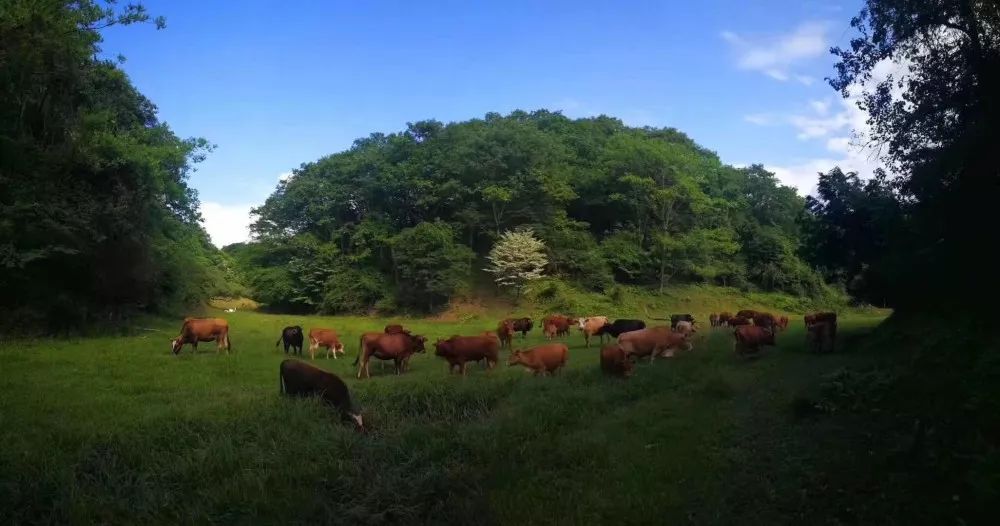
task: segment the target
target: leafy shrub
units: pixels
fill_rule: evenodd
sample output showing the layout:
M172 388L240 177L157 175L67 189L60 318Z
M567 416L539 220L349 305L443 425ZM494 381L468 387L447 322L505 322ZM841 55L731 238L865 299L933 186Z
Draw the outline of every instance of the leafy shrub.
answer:
M469 275L470 267L474 254L468 247L456 242L454 234L449 226L442 222L425 222L402 231L391 240L394 270L397 286L396 299L402 306L413 307L424 310L431 310L446 303L455 291Z
M325 285L325 293L319 307L321 313L335 314L346 313L362 313L371 309L385 298L388 285L384 277L379 273L371 269L358 269L341 266L331 274Z

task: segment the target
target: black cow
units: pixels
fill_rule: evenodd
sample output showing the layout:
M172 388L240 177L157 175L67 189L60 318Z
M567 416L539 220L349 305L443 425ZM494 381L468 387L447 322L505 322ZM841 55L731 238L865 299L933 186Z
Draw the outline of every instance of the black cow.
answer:
M293 349L293 353L301 355L304 340L302 327L298 326L288 326L283 329L281 336L274 346L276 346L280 343L284 343L284 350L287 355L290 347Z
M675 329L678 322L681 321L687 321L694 325L695 321L693 315L689 314L674 314L670 316L671 328Z
M513 332L522 332L522 338L526 337L526 333L533 329L533 322L530 318L524 317L526 318L510 319L513 323Z
M608 334L615 338L624 333L643 329L647 328L645 322L641 320L629 319L619 319L611 323L604 325L597 333L598 335L603 334Z

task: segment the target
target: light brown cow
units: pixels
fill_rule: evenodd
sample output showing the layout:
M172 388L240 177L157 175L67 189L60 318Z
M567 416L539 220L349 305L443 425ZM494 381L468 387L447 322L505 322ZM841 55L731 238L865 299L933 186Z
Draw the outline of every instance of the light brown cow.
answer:
M568 334L570 325L572 324L572 320L568 317L563 315L548 315L543 320L543 332L548 339L552 339L553 337L562 336Z
M512 352L509 358L508 365L513 366L519 364L533 371L534 375L546 374L553 375L562 367L566 364L568 357L568 348L565 344L557 343L543 345L524 350L516 350Z
M620 345L616 343L611 343L602 347L600 359L600 365L603 372L612 376L627 377L631 375L633 371L634 365Z
M687 335L673 332L669 326L658 326L622 334L617 341L627 355L641 357L649 355L651 363L656 356L672 357L675 350L688 350L692 348Z
M315 359L316 350L321 347L325 347L327 350L326 357L329 359L332 355L335 360L338 353L343 355L345 351L343 346L336 331L332 329L320 328L312 328L309 332L309 348L310 360Z
M514 331L514 325L513 320L505 319L500 322L497 327L496 334L500 342L501 349L505 347L511 348Z
M606 316L594 316L592 317L578 319L578 326L582 333L585 339L586 345L589 349L589 341L591 336L598 335L603 345L605 333L601 330L610 322Z
M188 344L192 346L193 352L197 352L198 341L216 341L218 354L224 348L228 354L230 350L229 325L226 320L218 318L185 318L180 331L180 335L171 341L171 350L176 356L182 349L183 345Z

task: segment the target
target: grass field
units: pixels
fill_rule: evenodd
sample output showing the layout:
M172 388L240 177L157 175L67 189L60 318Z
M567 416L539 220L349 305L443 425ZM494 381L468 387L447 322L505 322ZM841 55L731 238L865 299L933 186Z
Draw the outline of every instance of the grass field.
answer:
M869 353L851 352L853 342L880 322L880 316L848 316L840 322L840 353L823 357L807 354L800 317L762 358L748 361L733 355L730 331L701 329L692 352L640 366L629 381L602 377L597 366L598 347L584 348L582 336L573 330L568 368L559 378L537 378L505 363L492 373L472 365L469 377L448 376L445 362L433 356L433 348L411 360L411 371L399 377L373 363L371 380L355 381L352 364L360 332L380 329L389 319L286 316L241 312L222 315L231 321L233 355L217 355L212 344L203 343L198 354L171 355L168 340L175 335L180 322L158 325L138 336L9 342L0 347L0 523L284 523L619 524L718 523L769 524L798 522L829 510L814 504L802 488L817 486L809 437L825 424L796 416L796 405L839 368L872 360ZM336 327L348 345L348 360L316 359L319 365L344 377L363 407L369 434L355 433L315 401L279 398L277 366L285 356L274 344L283 325ZM402 320L408 328L431 339L491 329L494 322ZM538 328L523 342L518 335L515 345L543 342Z

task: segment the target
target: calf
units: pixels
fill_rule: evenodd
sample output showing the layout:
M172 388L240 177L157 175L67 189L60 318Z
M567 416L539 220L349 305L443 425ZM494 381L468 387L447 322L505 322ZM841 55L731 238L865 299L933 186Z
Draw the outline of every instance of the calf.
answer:
M719 315L715 313L712 313L709 315L710 327L714 328L719 326Z
M603 344L605 332L602 330L608 323L608 319L604 316L594 316L596 317L582 318L578 320L578 325L584 336L586 345L589 349L589 341L591 336L597 335L600 339L601 343Z
M501 349L505 347L511 348L514 331L513 320L505 319L499 323L496 332L498 338L500 343Z
M484 359L487 361L487 366L490 370L496 365L498 358L499 341L496 337L484 336L453 336L446 340L438 340L435 344L436 349L435 354L449 362L449 372L454 373L457 367L462 375L466 375L466 366L468 362L477 362Z
M229 326L226 320L218 318L186 318L181 327L179 336L171 340L171 349L174 354L179 354L185 344L191 344L193 352L197 352L198 342L213 341L217 342L217 354L224 348L228 354L230 350Z
M327 349L326 357L329 359L332 355L335 360L338 353L344 355L344 347L340 341L338 335L335 330L323 328L312 328L309 333L310 347L309 345L310 360L315 359L315 353L318 348L323 347Z
M734 332L734 336L735 340L734 349L736 353L742 355L751 354L755 355L760 352L761 346L766 345L775 346L774 332L759 326L746 325L737 328Z
M670 316L671 328L672 329L676 328L677 323L683 321L688 321L693 325L695 321L693 315L689 314L674 314Z
M525 317L523 318L511 319L513 326L515 332L521 332L522 338L526 338L526 333L530 331L533 327L533 321L529 318Z
M561 315L548 315L543 320L543 331L546 337L550 339L554 337L561 336L568 334L570 326L573 323L569 317Z
M346 385L340 378L333 374L298 360L286 359L279 365L279 392L286 395L303 397L312 396L318 396L327 404L337 408L341 415L342 419L353 422L359 430L364 430L363 421L360 408L352 398Z
M648 355L651 363L657 356L672 357L677 349L689 350L692 348L687 335L673 332L670 327L662 326L633 331L623 334L618 338L618 342L622 349L630 356L642 357Z
M288 355L290 347L293 351L293 354L302 355L303 338L304 339L302 328L299 326L289 326L284 328L280 337L275 345L277 348L277 344L284 343L284 353Z
M815 322L807 327L806 336L807 347L813 352L820 353L833 352L835 342L834 338L835 330L835 325L829 321Z
M646 325L643 320L627 319L618 319L612 323L604 326L599 333L603 334L607 334L615 338L617 338L623 334L628 332L645 329Z
M604 373L612 376L627 377L631 375L633 371L633 364L626 353L621 346L615 343L611 343L602 347L600 358L600 365L601 369Z
M527 350L516 350L511 353L508 363L511 366L519 364L533 371L534 375L545 374L554 375L560 368L564 366L568 358L568 347L564 344L559 343L538 346Z
M718 326L723 326L728 325L729 320L733 317L731 313L723 311L719 314L718 321Z

